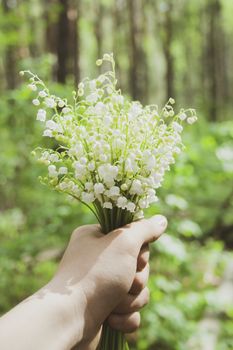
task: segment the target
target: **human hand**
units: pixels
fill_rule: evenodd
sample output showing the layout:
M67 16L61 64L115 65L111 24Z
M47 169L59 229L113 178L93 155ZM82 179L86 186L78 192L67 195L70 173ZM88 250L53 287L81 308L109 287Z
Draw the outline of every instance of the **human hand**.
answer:
M51 291L58 291L69 294L72 302L74 325L80 323L81 315L83 319L82 340L78 338L78 327L73 329L73 345L78 342L78 349L94 349L96 344L101 326L106 318L113 328L126 332L134 331L140 325L140 315L138 310L148 302L149 292L146 286L149 273L149 251L148 244L156 240L166 228L167 223L165 218L161 216L156 216L150 219L138 221L105 235L102 234L98 225L89 225L78 228L74 232L55 276L48 286Z
M139 311L149 302L149 290L147 286L149 275L149 244L144 244L141 249L137 261L137 270L131 287L128 293L126 294L107 319L109 324L112 328L125 333L130 333L135 331L139 328L140 324L140 315Z
M166 228L166 219L161 216L156 216L150 219L136 222L114 231L105 236L101 232L99 226L95 225L83 226L74 231L56 274L48 284L16 306L0 319L0 348L7 350L39 350L44 349L69 350L77 344L79 350L92 350L96 348L103 322L107 319L110 325L116 329L126 332L133 330L139 326L140 319L137 311L148 299L146 285L148 274L148 263L149 255L147 245L157 239Z

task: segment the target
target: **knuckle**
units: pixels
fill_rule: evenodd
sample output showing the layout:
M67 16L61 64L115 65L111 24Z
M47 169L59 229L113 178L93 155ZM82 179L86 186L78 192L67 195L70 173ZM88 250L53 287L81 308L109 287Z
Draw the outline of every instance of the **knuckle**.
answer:
M120 316L117 314L111 314L108 318L108 324L109 324L111 328L118 330L123 331L125 330L127 325L127 321L125 321L125 317L124 316Z
M125 245L127 249L131 251L132 249L135 245L134 238L132 234L128 233L124 235L122 235L122 243L124 243L124 245Z
M149 264L147 264L145 268L141 271L140 272L136 273L132 286L130 292L135 295L135 294L139 294L146 286L148 280L149 274Z
M149 254L150 253L146 252L142 254L141 254L138 259L137 265L137 269L140 271L143 270L146 266L148 262L149 258Z
M146 254L145 252L143 255L142 253L141 259L144 266L146 266L147 262L148 264L148 260L149 254L148 253Z
M111 327L115 329L116 328L117 328L119 322L117 316L116 318L114 314L113 314L109 316L108 319L108 323Z
M77 239L81 232L82 228L83 227L79 227L77 228L72 232L70 240L73 241L75 241Z
M137 254L138 256L138 245L136 239L135 241L135 237L132 233L130 229L128 232L126 228L119 236L119 241L120 245L122 245L124 251L127 251L131 253L136 256Z
M77 239L79 237L90 234L94 232L101 232L100 230L100 226L98 225L84 225L80 226L73 231L71 235L71 241L73 241Z
M144 282L145 284L144 278L141 277L143 276L137 276L134 281L134 290L138 292L142 291L144 288Z
M141 319L140 318L140 314L139 312L135 312L132 316L128 321L126 327L128 333L131 333L136 331L140 326Z
M146 287L145 287L135 301L134 305L132 305L132 311L137 311L144 307L144 306L148 304L149 300L149 289Z
M156 241L161 236L162 232L160 232L153 230L151 235L151 239L150 242L152 243Z
M145 301L144 305L148 304L150 299L150 291L148 287L145 287L144 292L144 299L145 297L144 303Z
M125 333L132 333L136 331L139 328L141 320L139 312L134 312L125 316L121 316L114 314L110 315L108 318L108 323L112 328Z

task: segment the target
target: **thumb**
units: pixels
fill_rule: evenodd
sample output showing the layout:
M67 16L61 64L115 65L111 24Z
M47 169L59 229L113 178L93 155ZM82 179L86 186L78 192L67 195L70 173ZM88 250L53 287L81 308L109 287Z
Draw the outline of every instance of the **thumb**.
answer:
M132 223L114 231L110 234L115 236L120 234L122 238L127 242L127 241L135 246L135 248L140 250L143 244L147 243L151 243L157 240L165 230L167 226L167 220L164 216L160 215L155 215L148 219L145 219L133 222Z
M130 235L132 235L134 240L136 240L140 247L144 244L147 243L151 243L157 240L165 230L167 226L167 220L164 216L160 215L156 215L148 219L139 220L134 222L129 225L125 226L124 231L125 229L125 234Z

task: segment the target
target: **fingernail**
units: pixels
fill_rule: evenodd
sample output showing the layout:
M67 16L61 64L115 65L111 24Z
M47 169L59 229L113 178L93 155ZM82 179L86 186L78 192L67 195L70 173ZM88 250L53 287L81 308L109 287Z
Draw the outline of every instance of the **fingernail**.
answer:
M163 228L165 228L167 225L167 220L164 216L160 215L156 215L155 217L158 225L159 225Z

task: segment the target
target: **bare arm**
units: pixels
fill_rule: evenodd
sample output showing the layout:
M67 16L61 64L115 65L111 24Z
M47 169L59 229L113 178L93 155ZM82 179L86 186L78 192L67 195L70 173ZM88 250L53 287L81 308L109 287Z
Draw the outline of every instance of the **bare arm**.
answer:
M161 216L156 216L148 220L143 220L114 231L105 236L100 231L99 225L89 225L81 227L75 230L60 264L57 272L51 281L46 286L18 305L0 319L0 348L6 350L47 350L71 349L75 344L79 344L79 350L94 349L98 340L102 323L107 319L113 328L127 332L135 330L140 325L140 316L138 311L148 300L148 291L146 287L149 271L148 261L149 257L148 244L156 240L166 228L166 219Z

